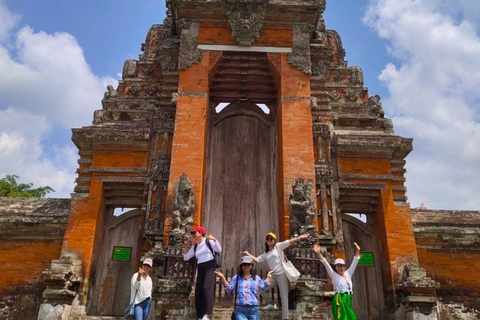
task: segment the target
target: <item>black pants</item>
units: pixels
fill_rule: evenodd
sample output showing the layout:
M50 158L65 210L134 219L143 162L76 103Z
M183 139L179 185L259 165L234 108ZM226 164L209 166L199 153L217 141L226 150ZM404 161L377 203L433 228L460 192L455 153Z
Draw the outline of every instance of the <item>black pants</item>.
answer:
M202 318L206 314L210 316L213 312L215 273L215 263L213 259L204 263L198 264L197 269L197 279L195 293L195 300L196 312L197 318Z

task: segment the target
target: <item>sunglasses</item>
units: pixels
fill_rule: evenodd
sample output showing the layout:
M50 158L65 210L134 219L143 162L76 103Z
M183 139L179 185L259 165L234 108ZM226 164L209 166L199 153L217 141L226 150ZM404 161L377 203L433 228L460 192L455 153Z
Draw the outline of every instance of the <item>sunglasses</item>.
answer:
M270 241L275 239L272 237L268 237L267 236L266 241Z
M251 266L251 264L243 263L241 265L242 267L247 266Z
M195 235L197 231L193 231L189 233L191 233L191 235Z
M344 267L346 266L342 264L338 264L334 266L338 267L336 266L340 267Z

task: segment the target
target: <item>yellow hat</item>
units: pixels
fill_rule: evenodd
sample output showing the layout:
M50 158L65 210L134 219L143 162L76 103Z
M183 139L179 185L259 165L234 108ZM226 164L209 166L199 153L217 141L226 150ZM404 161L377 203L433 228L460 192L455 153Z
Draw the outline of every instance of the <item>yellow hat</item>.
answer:
M267 237L270 236L276 240L277 239L276 235L272 232L271 232L267 234Z

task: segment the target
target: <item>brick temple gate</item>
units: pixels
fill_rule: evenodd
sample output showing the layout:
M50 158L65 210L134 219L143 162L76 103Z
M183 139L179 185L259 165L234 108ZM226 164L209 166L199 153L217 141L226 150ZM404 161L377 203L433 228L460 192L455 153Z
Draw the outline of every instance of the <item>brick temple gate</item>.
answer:
M108 253L123 243L108 236L109 211L117 207L137 208L140 215L132 221L133 254L130 258L133 273L144 256L154 257L154 272L159 278L155 295L157 302L156 319L187 318L192 274L191 265L183 263L179 255L191 227L202 224L223 242L225 268L237 265L240 249L261 254L265 233L275 230L281 240L308 232L309 239L291 250L291 255L304 276L295 293L296 318L325 319L328 300L318 261L311 255L311 246L318 240L330 260L335 255L351 259L353 240L373 254L374 264L367 272L360 268L354 280L365 300L354 304L362 318L382 319L403 310L405 316L420 308L427 314L435 304L434 283L419 267L410 211L405 193L405 158L412 149L412 140L394 135L391 119L385 118L379 96L369 96L360 67L348 67L340 37L336 31L327 30L322 16L326 5L324 0L169 0L167 16L163 24L150 27L139 60L126 60L118 89L109 87L102 102L103 108L95 112L93 124L73 131L73 140L80 150L78 177L60 258L44 273L45 293L39 319L46 319L51 305L63 305L56 313L66 315L121 315L121 309L106 300L114 285L101 288L94 279L109 279L111 264ZM364 214L368 217L365 227L352 220L346 213ZM222 102L229 105L222 111L215 110ZM265 105L266 114L258 105Z

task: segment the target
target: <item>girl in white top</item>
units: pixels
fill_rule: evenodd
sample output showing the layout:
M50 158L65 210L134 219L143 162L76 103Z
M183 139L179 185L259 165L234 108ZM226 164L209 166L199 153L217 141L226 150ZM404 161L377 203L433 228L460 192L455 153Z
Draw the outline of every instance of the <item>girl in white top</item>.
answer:
M134 313L133 320L143 320L147 319L149 313L151 301L153 287L153 283L151 277L147 274L151 271L153 264L152 259L148 258L143 261L142 267L141 265L138 272L134 274L131 280L131 304L133 299L134 307Z
M215 237L210 234L206 236L206 232L204 228L199 226L192 230L191 233L195 246L192 242L192 239L188 239L185 243L184 260L187 261L194 257L197 259L197 277L195 291L195 305L197 318L203 320L210 320L209 316L213 313L215 274L216 265L214 259L213 252L221 253L222 249L220 244ZM209 244L212 250L211 251L207 245L207 240Z
M273 270L269 286L269 289L278 285L282 306L282 319L288 319L288 301L289 281L285 274L280 256L279 255L279 250L283 250L287 248L292 244L298 241L308 238L309 234L304 234L296 238L290 239L282 242L276 243L276 235L272 232L267 234L266 239L266 249L264 253L257 257L254 256L247 251L240 252L249 256L255 261L259 263L266 261L270 270ZM270 296L261 292L261 295L269 301L269 304L262 309L269 310L276 309L276 306Z
M336 259L334 263L336 273L332 268L320 251L320 247L318 245L314 245L313 249L317 254L332 280L336 293L333 299L332 308L334 319L356 320L357 319L351 306L352 300L353 288L352 277L360 259L360 248L357 243L354 242L356 252L350 267L346 270L345 260L341 259Z

